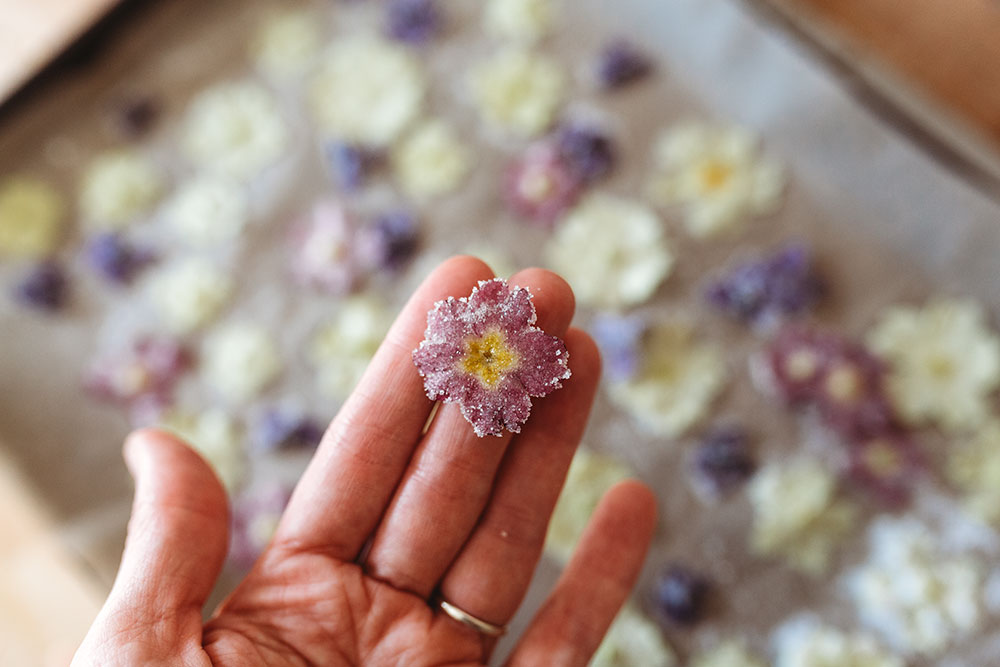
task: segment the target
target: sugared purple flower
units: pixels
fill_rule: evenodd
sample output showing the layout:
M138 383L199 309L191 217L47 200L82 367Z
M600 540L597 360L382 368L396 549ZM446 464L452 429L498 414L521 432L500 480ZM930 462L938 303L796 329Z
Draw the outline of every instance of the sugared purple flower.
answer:
M251 432L251 442L257 451L266 452L278 450L316 447L323 435L323 426L316 420L297 413L275 409L271 409L258 416L252 423Z
M710 588L708 581L697 573L683 566L675 565L667 568L661 575L656 583L655 596L657 609L669 620L680 625L693 625L703 617Z
M583 125L571 125L561 127L556 136L556 148L561 159L580 182L590 184L606 176L614 166L616 157L613 143L610 137L596 128Z
M294 252L292 260L292 272L299 283L332 294L346 294L355 288L359 278L359 268L355 253L355 229L344 207L336 200L324 199L315 203L305 219L295 229L293 238Z
M581 191L581 183L576 174L560 156L556 147L547 143L531 145L521 158L507 170L504 193L506 202L511 211L521 218L549 225L576 202Z
M442 24L442 17L440 9L435 0L390 0L386 8L385 31L388 36L397 40L413 44L421 44L427 42L440 31Z
M86 256L89 263L102 277L111 282L121 284L128 284L144 268L154 261L155 257L151 251L137 247L126 240L120 234L106 233L93 237L86 246Z
M347 191L355 191L360 189L364 186L375 161L375 157L368 151L356 145L334 141L325 145L324 150L330 175L338 186Z
M699 488L703 488L708 495L715 498L725 495L746 481L754 472L756 465L749 447L749 438L743 429L733 426L722 426L711 430L702 438L694 454L693 466Z
M517 434L531 412L531 397L542 397L561 387L561 381L570 377L567 348L561 339L547 334L535 325L537 317L530 293L523 286L511 289L502 278L480 282L468 297L438 301L429 313L425 338L413 353L414 362L424 381L428 398L460 404L463 416L471 423L478 436L502 435L505 429Z
M231 562L241 569L250 569L271 540L291 495L290 489L282 484L275 483L266 486L250 490L239 497L234 503L229 558Z
M600 349L604 364L604 370L607 377L614 381L625 381L633 377L639 368L641 360L641 344L648 325L643 318L633 315L622 316L610 315L598 315L593 320L589 330Z
M357 254L362 265L370 269L397 270L403 267L415 254L419 243L419 228L416 216L408 210L394 210L377 215L369 224L359 230L356 244Z
M59 265L52 262L46 262L34 266L15 288L15 297L24 304L38 309L52 311L57 310L63 306L67 298L68 282L64 272Z
M924 468L923 458L911 437L904 430L889 428L882 433L849 444L848 478L882 504L890 508L898 508L909 502L913 486Z
M840 352L841 342L839 337L807 328L787 327L778 333L761 355L754 369L755 377L765 390L775 393L788 404L800 404L813 401L818 397L827 366Z
M826 423L837 432L849 439L862 439L885 432L893 427L898 421L884 386L885 366L861 345L853 341L842 340L836 354L830 357L823 371L816 398L819 409Z
M158 405L168 401L169 396L180 376L191 366L192 358L188 350L174 339L158 337L144 337L138 339L127 349L118 354L100 359L96 362L84 380L85 390L101 399L121 404L134 404L141 399L145 403Z
M605 89L617 89L647 76L653 70L652 61L627 41L621 40L611 43L603 50L598 59L596 67L596 78L600 86Z
M772 329L788 317L805 313L819 302L824 292L823 284L816 270L809 249L799 244L791 244L760 260L748 262L739 265L709 287L706 295L709 302L724 312L759 329L766 330Z

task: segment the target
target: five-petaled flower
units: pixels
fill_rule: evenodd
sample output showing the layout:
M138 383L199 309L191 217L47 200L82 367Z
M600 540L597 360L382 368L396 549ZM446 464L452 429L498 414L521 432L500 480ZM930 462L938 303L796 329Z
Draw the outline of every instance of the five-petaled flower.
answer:
M521 287L511 289L502 278L480 282L469 296L457 299L453 297L437 302L429 314L425 338L413 353L414 362L423 379L428 398L459 403L463 416L472 424L477 436L502 435L505 429L517 434L530 414L531 397L542 397L561 387L561 381L570 377L567 348L561 339L547 334L535 325L537 315L528 289Z

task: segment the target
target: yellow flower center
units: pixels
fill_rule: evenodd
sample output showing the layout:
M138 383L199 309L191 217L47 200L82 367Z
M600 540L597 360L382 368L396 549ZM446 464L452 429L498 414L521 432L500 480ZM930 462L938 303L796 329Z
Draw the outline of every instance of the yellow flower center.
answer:
M877 476L881 478L887 478L897 473L902 465L902 458L899 453L888 443L883 441L876 441L869 445L864 452L864 459L866 467Z
M717 190L725 186L730 181L733 171L731 166L723 162L715 160L710 160L701 165L699 174L702 186L707 191L712 191Z
M826 389L829 395L836 400L842 402L848 402L858 398L862 387L862 381L857 369L850 366L842 365L831 371L826 380Z
M798 381L804 381L809 379L814 376L819 367L819 360L816 355L811 350L801 349L793 352L789 355L785 363L785 371L791 379Z
M939 353L931 356L928 360L928 368L932 376L941 381L946 381L952 379L956 371L953 359L948 355Z
M497 385L507 372L516 367L520 359L516 351L507 344L505 337L500 330L492 329L480 338L470 338L465 341L465 355L459 360L458 365L463 372L476 376L482 384L489 388L493 388Z

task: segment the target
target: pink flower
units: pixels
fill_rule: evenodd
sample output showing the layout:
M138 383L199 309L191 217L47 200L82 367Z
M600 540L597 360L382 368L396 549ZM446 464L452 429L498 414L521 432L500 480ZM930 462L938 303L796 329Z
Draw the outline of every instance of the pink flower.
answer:
M299 283L331 294L347 294L356 286L359 270L354 254L354 229L343 206L338 201L326 199L315 203L307 217L295 231L293 241L295 249L292 267L293 274Z
M413 353L414 362L423 379L428 398L459 403L463 414L479 436L501 435L505 429L517 434L531 413L531 397L542 397L561 387L561 380L569 379L568 352L564 342L535 326L536 312L527 289L519 287L512 290L503 279L482 280L467 298L440 300L429 313L425 338Z
M580 180L560 156L556 147L546 144L537 144L528 148L523 157L511 166L506 175L504 195L508 207L518 216L532 221L550 225L564 212L575 203L581 191Z
M121 404L130 404L134 406L138 403L155 400L159 403L169 402L169 396L181 374L191 366L190 353L175 340L155 337L145 337L136 340L130 348L119 354L99 360L84 380L85 390L101 399Z
M889 429L883 433L849 444L849 466L847 472L848 478L884 505L898 509L909 501L914 483L924 468L924 460L912 439L903 430Z

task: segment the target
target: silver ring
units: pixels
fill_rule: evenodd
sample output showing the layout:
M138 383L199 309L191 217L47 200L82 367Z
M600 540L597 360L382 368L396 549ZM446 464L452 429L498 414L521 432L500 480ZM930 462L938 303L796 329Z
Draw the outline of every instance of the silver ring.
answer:
M443 599L439 598L438 605L449 617L473 629L482 634L492 637L498 637L503 635L506 631L505 626L498 626L478 618L464 611Z

